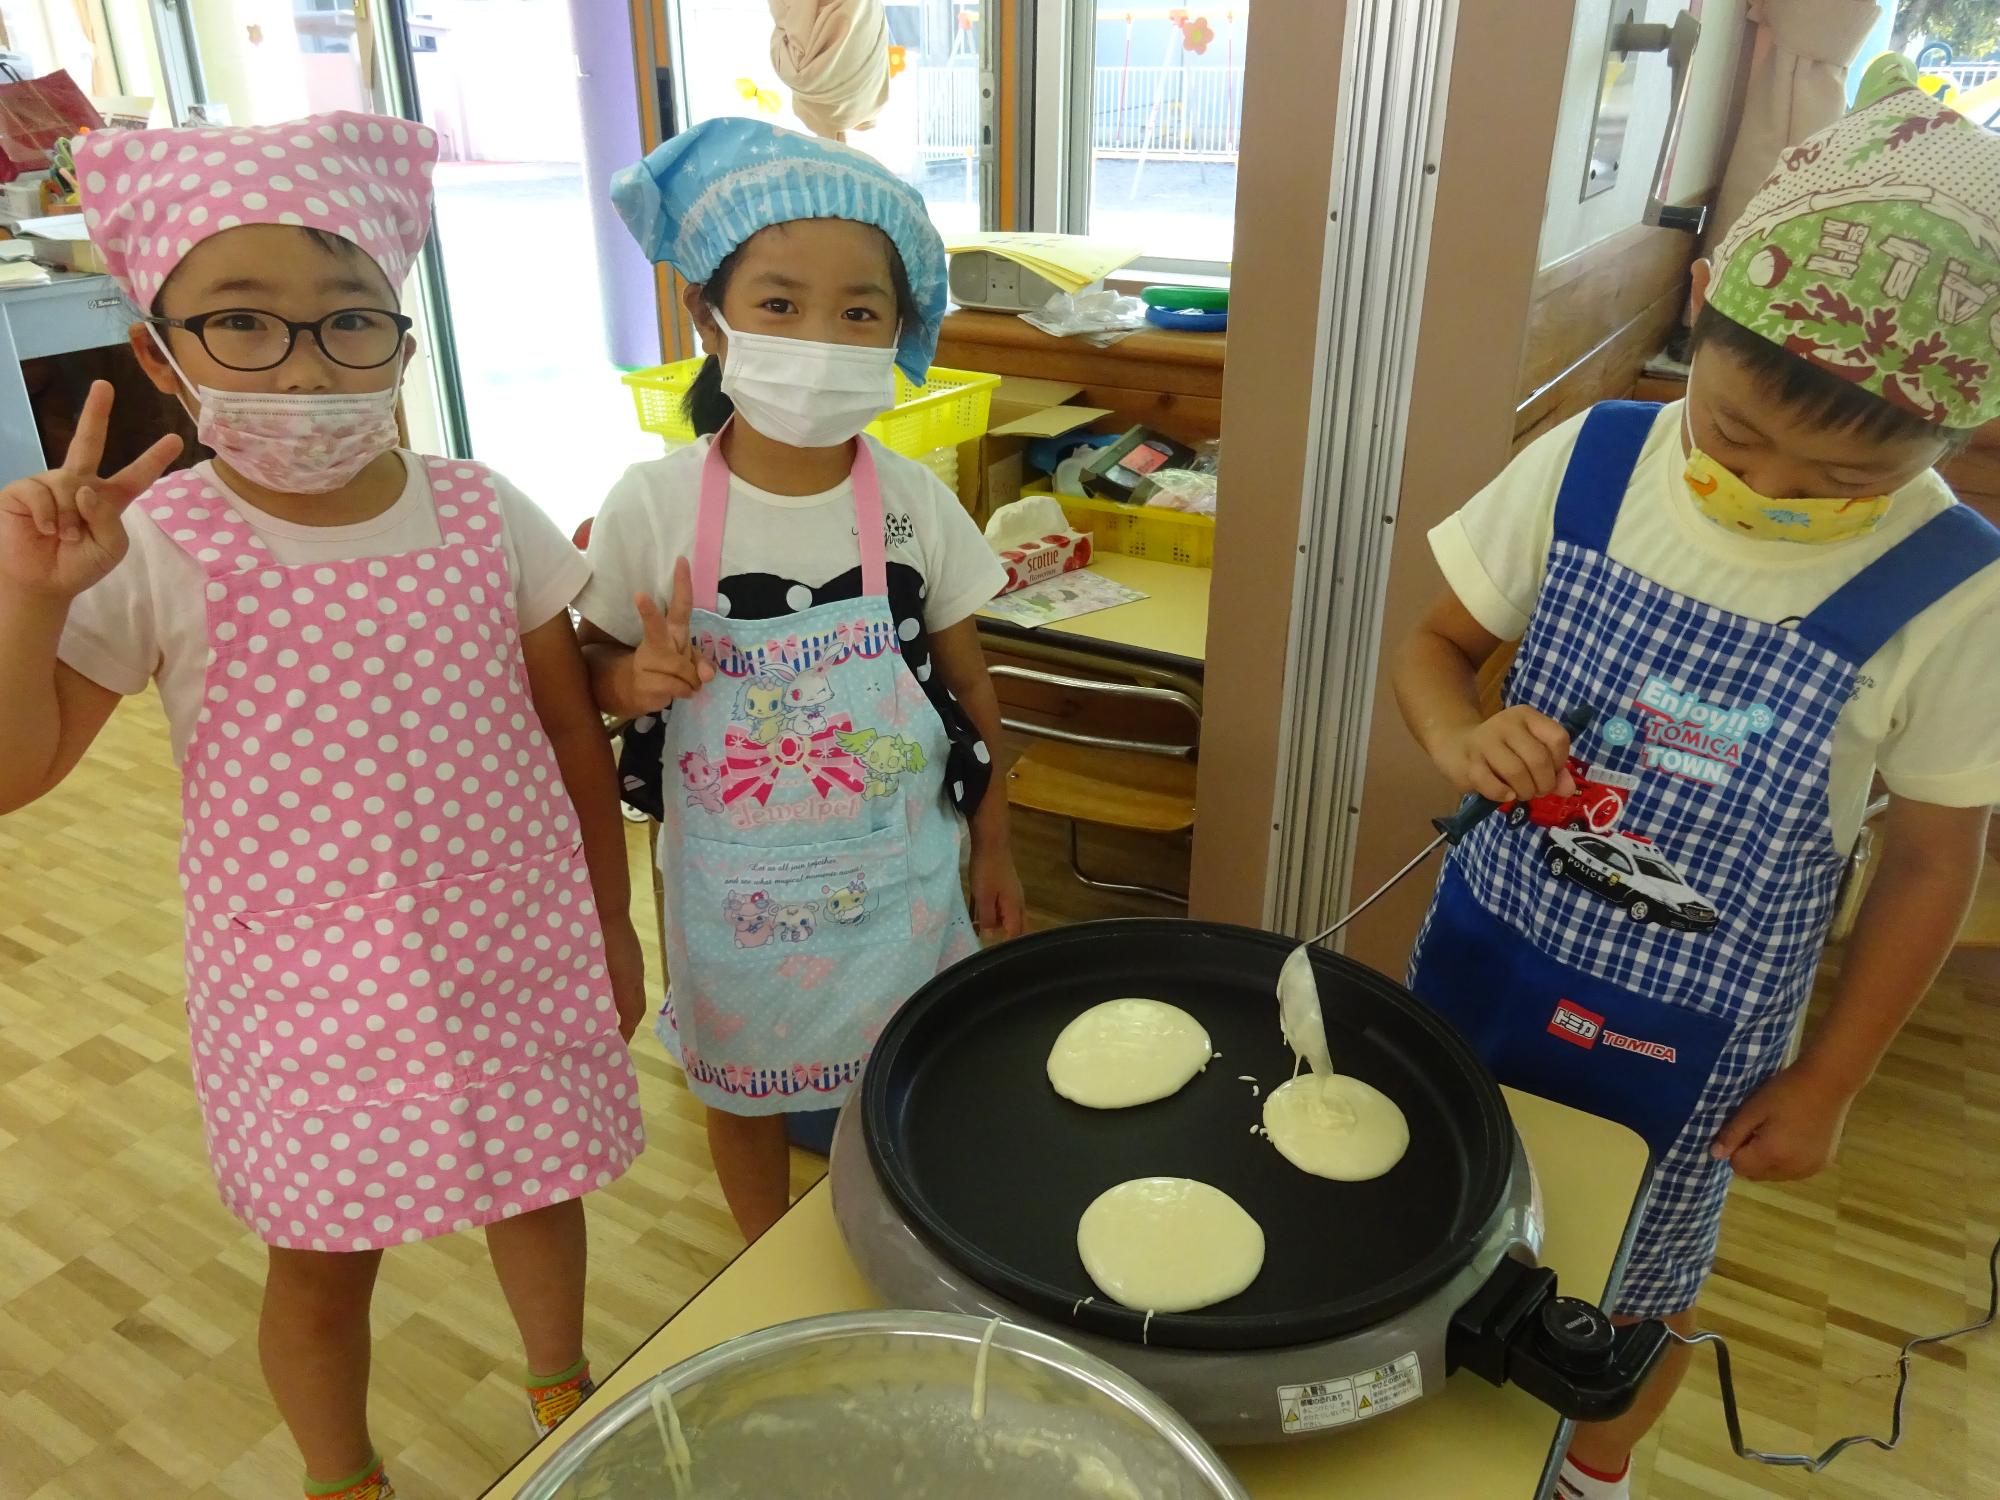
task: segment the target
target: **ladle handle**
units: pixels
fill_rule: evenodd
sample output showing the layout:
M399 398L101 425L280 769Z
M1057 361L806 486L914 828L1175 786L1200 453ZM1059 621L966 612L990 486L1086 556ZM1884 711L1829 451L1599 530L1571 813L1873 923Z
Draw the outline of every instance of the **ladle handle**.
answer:
M1432 819L1432 826L1448 843L1455 845L1501 804L1475 794L1467 794L1453 815ZM1595 708L1580 704L1565 713L1559 721L1573 743L1589 730L1596 718Z

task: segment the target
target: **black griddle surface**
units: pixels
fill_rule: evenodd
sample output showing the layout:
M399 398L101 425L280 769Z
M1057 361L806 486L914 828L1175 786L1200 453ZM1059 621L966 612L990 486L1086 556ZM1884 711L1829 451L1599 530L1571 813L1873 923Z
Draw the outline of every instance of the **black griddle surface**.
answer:
M972 958L921 989L886 1028L863 1079L863 1124L872 1162L893 1204L945 1259L998 1293L1058 1322L1157 1346L1216 1349L1266 1348L1330 1339L1381 1324L1451 1278L1476 1252L1507 1187L1514 1133L1496 1084L1455 1033L1399 986L1345 957L1314 953L1335 1066L1378 1087L1403 1107L1412 1131L1408 1155L1383 1179L1337 1184L1297 1170L1253 1130L1268 1094L1293 1073L1294 1059L1280 1036L1274 985L1292 940L1221 924L1147 920L1085 924L1035 936ZM1233 1196L1265 1230L1267 1258L1256 1283L1234 1299L1193 1313L1145 1315L1110 1302L1091 1283L1075 1247L1077 1220L1097 1195L1124 1180L1177 1175L1208 1182ZM1061 1029L1092 1004L1136 995L1178 1004L1202 1022L1220 1056L1176 1097L1130 1110L1094 1111L1060 1098L1046 1079L1046 1058Z

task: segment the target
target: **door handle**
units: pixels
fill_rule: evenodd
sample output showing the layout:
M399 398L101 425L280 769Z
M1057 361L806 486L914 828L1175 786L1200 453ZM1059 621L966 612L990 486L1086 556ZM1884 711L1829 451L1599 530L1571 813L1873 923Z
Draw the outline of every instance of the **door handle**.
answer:
M1666 52L1671 76L1671 105L1641 222L1699 235L1706 224L1707 204L1676 205L1665 202L1668 180L1682 128L1691 79L1691 64L1701 32L1700 22L1690 11L1682 10L1671 24L1626 22L1613 32L1613 46L1618 52Z

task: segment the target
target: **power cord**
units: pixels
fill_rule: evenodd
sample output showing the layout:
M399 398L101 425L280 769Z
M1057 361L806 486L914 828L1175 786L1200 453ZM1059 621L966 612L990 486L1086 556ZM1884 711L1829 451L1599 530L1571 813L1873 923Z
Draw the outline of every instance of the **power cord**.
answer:
M1885 1440L1868 1434L1850 1435L1834 1443L1816 1457L1806 1454L1771 1454L1747 1448L1743 1438L1729 1350L1721 1336L1706 1332L1688 1338L1668 1329L1670 1339L1687 1347L1709 1344L1715 1348L1725 1420L1733 1450L1739 1458L1771 1466L1798 1467L1816 1474L1852 1447L1867 1445L1892 1452L1902 1439L1905 1398L1909 1382L1911 1357L1914 1350L1983 1331L2000 1321L2000 1240L1996 1240L1988 1259L1989 1299L1985 1316L1977 1322L1947 1332L1914 1337L1902 1346L1897 1363L1898 1380L1893 1403L1891 1435Z

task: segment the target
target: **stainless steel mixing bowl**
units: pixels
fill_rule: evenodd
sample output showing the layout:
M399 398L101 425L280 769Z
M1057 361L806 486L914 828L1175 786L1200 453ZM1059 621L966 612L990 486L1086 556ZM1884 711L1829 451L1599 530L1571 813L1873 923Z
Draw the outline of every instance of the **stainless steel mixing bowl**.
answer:
M994 1327L985 1367L983 1415L973 1416L975 1380L988 1321L963 1315L895 1310L832 1315L785 1324L725 1343L654 1376L574 1434L521 1493L524 1500L904 1500L950 1496L954 1500L1146 1500L1249 1499L1212 1450L1166 1404L1113 1367L1052 1336L1006 1323ZM687 1462L679 1476L669 1450L674 1419L684 1434Z

